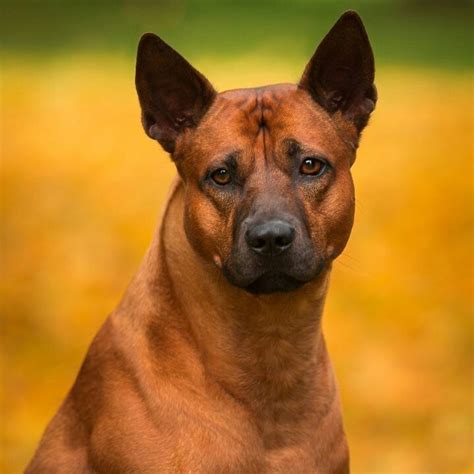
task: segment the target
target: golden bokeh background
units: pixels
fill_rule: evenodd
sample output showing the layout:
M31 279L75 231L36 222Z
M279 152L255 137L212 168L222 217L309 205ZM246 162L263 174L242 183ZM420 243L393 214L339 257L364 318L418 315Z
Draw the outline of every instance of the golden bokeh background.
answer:
M472 13L469 2L377 1L347 2L214 2L208 1L85 3L66 1L55 3L5 4L0 26L2 32L1 97L2 403L0 473L22 472L45 427L71 385L93 335L118 302L147 248L175 170L167 155L142 132L134 83L134 53L140 33L154 30L189 59L219 90L297 80L319 40L348 6L360 11L375 49L379 103L366 132L353 170L357 194L357 216L349 246L335 265L324 320L325 331L340 385L354 473L468 473L473 471L472 318L472 180L473 176Z

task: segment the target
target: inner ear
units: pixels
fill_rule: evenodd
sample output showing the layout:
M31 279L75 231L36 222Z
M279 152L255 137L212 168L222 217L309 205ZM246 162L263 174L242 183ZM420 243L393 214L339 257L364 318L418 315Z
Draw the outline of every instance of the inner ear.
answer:
M187 128L195 127L211 105L216 93L209 81L180 55L156 35L149 33L143 35L138 46L136 70L136 87L142 111L142 123L147 135L159 142L167 152L173 153L178 136Z
M373 52L366 32L361 19L356 12L350 11L343 14L322 41L307 66L298 86L310 92L313 98L317 102L331 114L340 111L344 113L347 119L353 122L359 132L365 126L377 100L376 90L374 84L374 76L375 72Z

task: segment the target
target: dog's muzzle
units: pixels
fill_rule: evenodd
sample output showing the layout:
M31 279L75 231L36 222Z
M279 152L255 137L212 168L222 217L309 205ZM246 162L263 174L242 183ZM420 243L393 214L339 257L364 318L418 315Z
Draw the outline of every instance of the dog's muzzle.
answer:
M263 220L245 219L236 235L231 255L223 265L223 272L230 283L254 294L265 294L277 292L286 292L295 290L314 278L321 270L323 266L321 259L316 258L311 239L306 234L304 226L285 218L278 218L274 217Z

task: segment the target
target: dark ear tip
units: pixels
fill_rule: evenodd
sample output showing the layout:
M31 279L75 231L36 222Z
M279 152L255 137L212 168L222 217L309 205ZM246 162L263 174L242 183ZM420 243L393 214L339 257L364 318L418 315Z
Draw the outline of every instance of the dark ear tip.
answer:
M356 21L362 23L362 20L359 14L354 10L346 10L341 16L339 20L346 20Z
M147 32L142 35L139 42L140 45L156 41L157 40L159 40L159 37L153 33L149 32Z
M149 33L144 33L141 37L138 46L138 50L145 50L154 48L161 47L166 44L160 37L153 33L147 32Z
M337 24L353 25L362 30L365 31L365 28L362 19L358 13L354 10L346 10L341 16L337 22Z

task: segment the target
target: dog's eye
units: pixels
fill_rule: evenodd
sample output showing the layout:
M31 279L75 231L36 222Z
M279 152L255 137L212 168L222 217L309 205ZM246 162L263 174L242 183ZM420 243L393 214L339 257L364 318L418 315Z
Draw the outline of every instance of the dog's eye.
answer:
M316 158L311 157L309 158L305 158L302 163L300 167L300 171L302 174L309 175L317 176L321 175L324 171L326 167L326 163L321 160Z
M228 170L224 168L220 168L215 171L211 174L211 177L216 184L221 185L225 185L231 182L231 178L230 174Z

